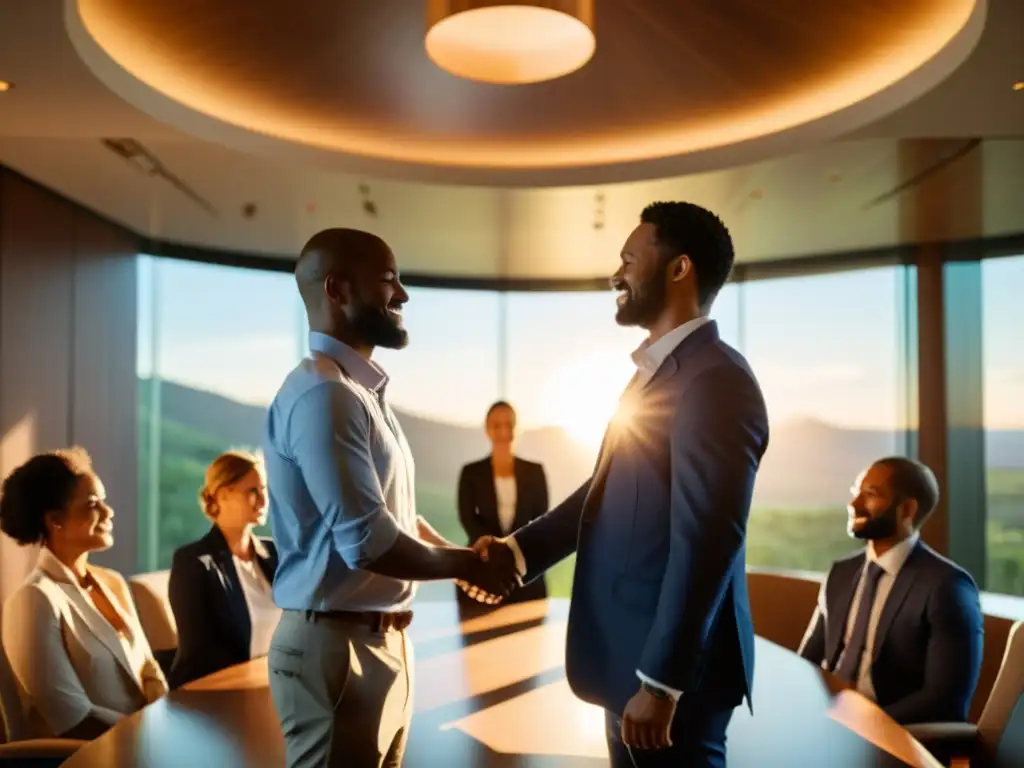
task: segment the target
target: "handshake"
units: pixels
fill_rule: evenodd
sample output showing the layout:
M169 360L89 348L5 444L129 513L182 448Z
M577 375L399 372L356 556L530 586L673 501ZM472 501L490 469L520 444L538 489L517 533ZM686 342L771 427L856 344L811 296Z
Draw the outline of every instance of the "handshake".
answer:
M501 540L491 536L483 536L472 544L473 557L467 559L462 578L456 579L456 584L466 592L468 596L482 603L494 605L499 603L521 584L514 554L511 548Z

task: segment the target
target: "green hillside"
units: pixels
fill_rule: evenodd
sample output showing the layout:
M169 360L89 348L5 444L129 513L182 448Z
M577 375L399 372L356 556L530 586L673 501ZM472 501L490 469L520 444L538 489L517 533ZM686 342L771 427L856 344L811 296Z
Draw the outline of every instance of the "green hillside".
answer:
M141 564L144 570L169 567L174 549L205 534L209 524L198 509L197 496L207 464L224 450L233 447L247 447L223 442L214 435L165 417L162 422L159 469L159 512L156 532L150 528L154 515L140 514ZM826 570L834 559L853 550L856 545L845 533L845 509L838 507L830 509L802 509L756 508L751 514L748 533L748 563L752 565L819 571ZM987 590L1024 595L1024 469L998 469L989 472L989 554ZM458 544L466 540L457 518L454 482L451 487L425 483L417 486L417 509L440 533ZM150 510L148 411L144 403L140 411L140 510ZM571 559L547 574L552 595L567 596L571 588L572 564Z

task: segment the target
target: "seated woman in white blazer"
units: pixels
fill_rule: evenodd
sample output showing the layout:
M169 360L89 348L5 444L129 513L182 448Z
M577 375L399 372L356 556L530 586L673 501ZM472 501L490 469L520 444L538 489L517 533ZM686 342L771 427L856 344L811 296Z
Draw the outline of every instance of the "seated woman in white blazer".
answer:
M89 553L108 549L113 543L113 510L106 504L104 486L93 470L88 454L79 448L36 455L4 480L0 501L0 530L23 545L41 545L37 566L24 583L4 604L2 634L3 645L15 674L32 735L43 737L94 738L124 716L161 697L168 687L140 625L124 577L113 571L88 564Z

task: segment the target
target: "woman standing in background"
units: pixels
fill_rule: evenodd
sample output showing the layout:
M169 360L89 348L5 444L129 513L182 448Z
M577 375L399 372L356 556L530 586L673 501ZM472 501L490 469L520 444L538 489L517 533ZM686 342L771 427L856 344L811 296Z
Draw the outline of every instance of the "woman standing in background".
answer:
M485 429L492 446L491 454L481 460L465 465L460 472L458 495L459 518L471 545L482 536L506 537L548 511L548 490L546 477L542 465L516 457L513 452L516 424L516 412L508 402L498 401L489 408L485 421ZM543 599L548 596L544 578L539 579L514 591L503 603Z

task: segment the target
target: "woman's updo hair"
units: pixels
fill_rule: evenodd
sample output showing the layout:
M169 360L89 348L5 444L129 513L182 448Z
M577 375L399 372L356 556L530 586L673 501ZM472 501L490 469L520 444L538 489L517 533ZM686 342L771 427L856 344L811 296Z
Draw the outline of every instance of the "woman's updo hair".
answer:
M91 458L83 448L77 447L38 454L17 468L4 480L0 494L0 530L21 545L43 544L47 537L45 517L48 512L63 511L72 499L80 478L93 473Z
M199 503L204 515L211 520L215 520L219 513L215 498L217 491L226 486L232 485L240 480L251 471L260 467L262 463L258 457L248 452L237 450L232 450L222 454L212 461L206 471L204 484L199 493Z

